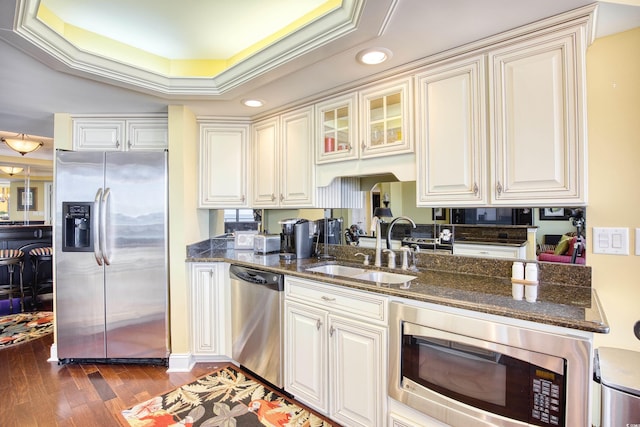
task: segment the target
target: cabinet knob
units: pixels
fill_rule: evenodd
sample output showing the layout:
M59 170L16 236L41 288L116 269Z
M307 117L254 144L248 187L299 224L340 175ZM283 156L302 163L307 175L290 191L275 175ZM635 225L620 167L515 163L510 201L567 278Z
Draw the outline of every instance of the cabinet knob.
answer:
M120 146L119 140L116 140L115 146L117 147L115 148L119 148Z
M361 143L361 150L364 151L365 151L366 147L366 145L364 141Z
M500 182L498 182L496 186L496 190L498 194L498 195L502 193L503 189L503 188Z
M474 195L477 195L479 190L477 183L474 183L473 191Z
M284 197L283 194L280 194L280 200L281 202L284 201Z
M242 195L240 199L242 203L244 203L246 199L245 195Z
M319 330L320 330L322 323L320 319L317 319L316 326L318 331Z
M332 337L334 333L335 329L333 326L331 326L329 332L330 337Z
M272 193L271 197L271 201L275 201L276 199L275 194Z
M131 140L127 141L128 148L131 149L132 145L131 141L129 141Z
M321 299L328 302L332 302L335 301L335 298L324 296L322 296Z

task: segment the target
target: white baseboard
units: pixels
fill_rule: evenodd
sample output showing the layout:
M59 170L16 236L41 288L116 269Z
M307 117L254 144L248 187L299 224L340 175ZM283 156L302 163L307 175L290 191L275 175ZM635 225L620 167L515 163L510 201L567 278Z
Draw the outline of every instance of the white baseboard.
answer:
M178 353L171 353L169 357L169 364L167 372L190 372L196 362L192 354L190 353L176 354Z
M52 344L50 348L50 355L49 359L46 360L49 362L58 362L57 350L57 346L56 343L52 343Z
M229 362L236 363L227 356L223 355L214 355L185 353L181 354L172 353L169 357L169 366L167 372L190 372L196 363L219 362Z

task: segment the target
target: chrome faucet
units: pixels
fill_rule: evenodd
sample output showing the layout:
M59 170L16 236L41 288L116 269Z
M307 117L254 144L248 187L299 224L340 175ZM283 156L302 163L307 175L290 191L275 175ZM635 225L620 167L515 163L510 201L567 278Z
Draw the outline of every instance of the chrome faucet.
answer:
M395 218L394 218L389 225L387 232L386 243L386 245L387 249L391 249L391 234L393 226L399 221L401 220L405 220L411 223L413 227L413 228L417 228L415 223L411 218L404 216L400 216Z

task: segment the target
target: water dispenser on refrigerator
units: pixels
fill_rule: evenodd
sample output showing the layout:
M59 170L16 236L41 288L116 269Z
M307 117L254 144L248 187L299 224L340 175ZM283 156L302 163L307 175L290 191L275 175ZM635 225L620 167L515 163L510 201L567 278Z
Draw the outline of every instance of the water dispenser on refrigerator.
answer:
M63 222L62 226L63 230L63 244L62 251L67 252L93 252L94 248L92 234L92 214L93 202L63 202Z

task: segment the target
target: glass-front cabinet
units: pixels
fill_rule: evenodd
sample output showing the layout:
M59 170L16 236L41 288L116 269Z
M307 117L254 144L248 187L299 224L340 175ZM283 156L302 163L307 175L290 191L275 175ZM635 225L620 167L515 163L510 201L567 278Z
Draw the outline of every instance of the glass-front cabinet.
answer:
M360 158L414 152L411 130L411 102L410 79L403 80L375 86L360 92L361 122L361 134L362 140Z
M317 150L316 163L319 164L337 161L354 159L358 158L357 127L356 119L357 115L357 93L351 93L340 97L335 98L316 104L316 109L318 128L316 146Z

